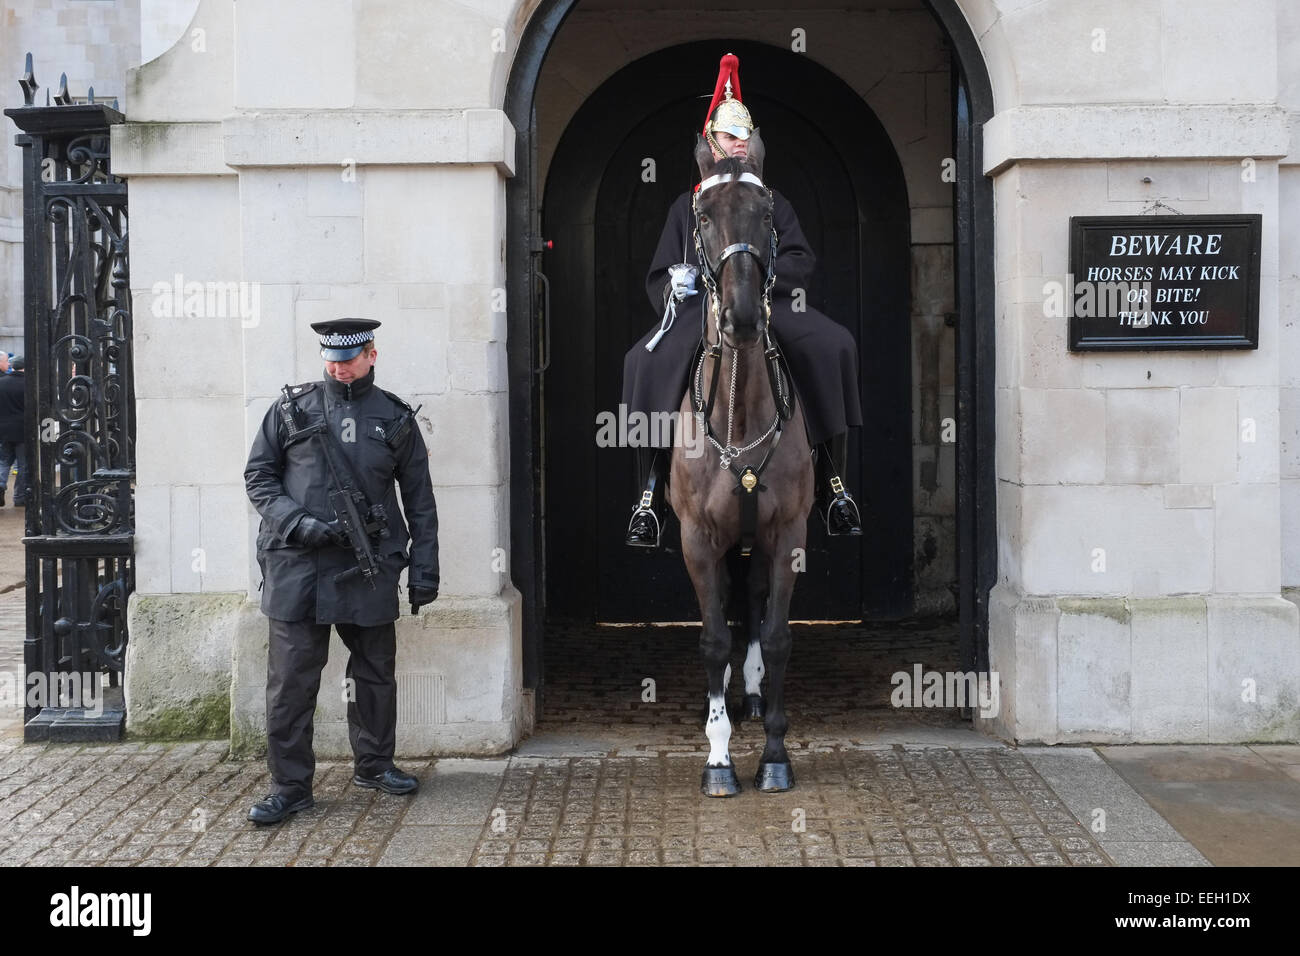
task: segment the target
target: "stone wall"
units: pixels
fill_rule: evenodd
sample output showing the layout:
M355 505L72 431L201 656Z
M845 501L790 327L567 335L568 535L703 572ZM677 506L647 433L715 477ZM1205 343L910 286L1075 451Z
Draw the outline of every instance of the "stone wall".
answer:
M1281 540L1282 544L1281 578L1284 589L1300 591L1300 55L1300 5L1280 2L1277 8L1278 105L1287 112L1291 136L1288 154L1278 162L1279 258L1278 291L1279 322L1277 344L1281 358L1279 371L1280 485Z
M997 113L983 130L985 171L995 182L999 578L990 613L990 658L1002 681L1003 710L986 729L1019 740L1280 740L1300 738L1300 619L1282 588L1298 584L1297 264L1295 142L1297 12L1276 0L1100 0L962 0L993 82ZM265 627L253 603L257 583L242 469L253 427L280 383L320 375L308 322L358 311L382 319L380 382L419 403L443 525L443 598L399 627L399 673L418 703L398 727L402 752L484 752L507 749L529 727L529 702L521 687L519 601L501 557L510 551L505 317L492 304L504 281L505 179L513 174L514 134L500 109L514 50L535 3L372 0L239 0L203 0L192 25L206 30L203 50L183 41L130 76L131 125L114 134L115 166L131 178L140 427L138 589L131 606L134 657L127 673L134 731L165 732L172 681L157 666L191 669L190 701L230 681L232 738L245 753L257 750ZM917 536L951 518L951 465L932 429L951 409L951 192L938 173L952 145L946 56L936 27L916 2L879 13L848 13L818 4L721 0L708 14L685 9L652 16L631 0L589 0L567 22L549 55L540 108L545 156L584 97L635 54L699 35L702 16L734 35L785 42L795 26L807 30L808 49L860 91L892 136L906 174L912 211ZM1259 351L1104 355L1067 352L1065 319L1044 313L1045 286L1065 281L1070 215L1260 212L1264 220ZM255 314L165 309L176 278L257 291ZM321 693L322 753L345 754L337 696ZM951 567L935 566L921 593L952 579ZM173 622L206 617L210 626L188 631Z
M173 661L189 646L225 649L194 656L193 684L205 686L223 677L231 687L230 733L240 752L257 752L264 719L266 624L256 607L260 579L252 548L258 520L247 503L242 474L253 432L281 385L323 375L311 322L350 314L380 318L378 383L418 405L439 507L442 584L437 603L399 622L399 678L422 704L399 715L400 752L499 752L519 738L531 718L521 684L519 598L508 580L509 546L505 318L492 293L503 286L504 178L513 174L514 133L498 108L507 56L491 35L500 18L450 2L412 26L413 5L349 2L301 4L204 0L181 42L131 74L132 122L114 137L114 164L130 181L133 216L132 282L136 308L138 451L137 589L130 606L133 654L127 678L131 732L158 733L156 696L175 692L157 673L156 647L170 648ZM345 657L339 645L320 700L320 753L348 753L342 696L327 692ZM185 617L177 605L210 609L234 592L242 597L238 613L209 614L209 628L167 629L158 623ZM434 47L464 59L455 75L426 76ZM190 299L190 285L219 295Z
M140 61L140 0L120 0L110 3L88 3L83 0L6 0L0 6L0 81L5 89L0 101L4 108L23 105L17 85L27 52L33 53L35 77L42 87L37 93L39 103L58 92L60 74L67 73L69 93L84 98L90 86L94 86L97 101L117 99L124 107L126 70ZM0 142L0 348L16 354L23 353L22 150L12 142L17 128L5 117Z
M1282 599L1284 545L1280 461L1285 462L1285 427L1294 306L1278 302L1296 268L1288 203L1288 116L1280 107L1279 69L1295 60L1279 53L1279 38L1296 35L1270 0L1237 5L1136 3L1123 5L1005 4L984 26L987 51L1004 46L1015 59L1014 104L1007 102L985 129L985 171L996 178L998 573L990 621L990 660L1003 682L1003 712L990 728L1018 740L1214 741L1300 737L1300 636L1295 605ZM1069 353L1065 320L1045 310L1051 285L1068 287L1068 218L1073 215L1172 215L1180 213L1260 213L1263 218L1259 350L1240 352Z

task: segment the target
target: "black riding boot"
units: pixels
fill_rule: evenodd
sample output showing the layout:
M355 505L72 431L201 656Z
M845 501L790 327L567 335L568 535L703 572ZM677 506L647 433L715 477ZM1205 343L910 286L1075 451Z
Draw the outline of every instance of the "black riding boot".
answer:
M856 502L846 490L841 477L845 469L847 445L847 434L840 433L818 447L816 492L818 509L824 518L828 535L836 536L849 535L858 536L862 535L860 514Z
M633 547L658 548L660 544L664 512L664 494L663 487L666 480L669 463L669 452L659 449L649 449L649 464L642 467L648 473L645 486L628 526L626 544Z

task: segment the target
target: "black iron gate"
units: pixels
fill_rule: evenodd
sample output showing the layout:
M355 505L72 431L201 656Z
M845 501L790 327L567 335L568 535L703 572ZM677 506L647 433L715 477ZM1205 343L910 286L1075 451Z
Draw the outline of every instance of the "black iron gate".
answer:
M26 105L4 111L22 131L14 140L23 149L26 390L26 449L30 487L26 491L26 536L25 740L117 739L126 720L122 690L127 641L126 604L133 587L133 494L135 429L127 234L127 185L109 169L109 128L125 119L115 108L94 102L93 87L84 103L73 102L63 78L52 105L34 106L35 83L30 53L21 84Z

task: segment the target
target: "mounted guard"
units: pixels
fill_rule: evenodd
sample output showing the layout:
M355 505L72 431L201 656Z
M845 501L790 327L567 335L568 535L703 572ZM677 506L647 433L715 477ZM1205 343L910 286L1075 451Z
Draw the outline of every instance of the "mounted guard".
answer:
M771 190L777 246L768 289L772 332L788 364L804 410L810 440L816 447L816 501L830 535L861 535L861 520L857 506L843 483L848 429L862 425L858 388L857 346L850 331L801 301L796 312L794 295L807 290L816 261L789 202L776 190ZM694 229L693 200L696 193L682 194L671 207L646 279L646 291L662 321L631 348L625 356L622 400L630 413L663 414L676 410L688 383L706 309L698 284L702 262L692 237ZM755 125L742 100L736 56L723 56L702 137L717 161L729 157L746 160ZM647 477L627 528L628 546L653 548L660 546L669 458L666 446L638 449L639 473ZM696 303L700 304L700 322L694 321Z
M795 786L794 771L785 744L784 680L792 643L789 609L798 573L792 557L804 551L817 471L827 486L824 499L829 531L861 534L856 509L824 450L815 468L809 432L825 441L859 422L856 352L848 332L817 312L794 313L791 299L811 272L813 259L789 204L762 181L766 147L740 101L736 57L724 56L708 126L697 138L694 156L701 178L699 186L674 204L646 286L652 298L660 294L665 308L662 324L633 349L625 363L625 400L636 410L676 412L679 434L669 455L656 450L649 483L629 529L629 544L654 545L660 536L662 497L671 505L681 527L681 553L699 602L702 627L700 645L707 676L709 754L701 778L701 792L710 797L733 797L741 788L729 748L732 726L727 704L732 636L728 608L733 589L728 557L737 549L748 558L736 567L744 582L748 647L744 665L744 717L762 718L766 739L753 782L758 791L779 793ZM675 307L694 296L701 304L701 324L678 320ZM788 366L774 339L787 327ZM806 391L793 387L802 376Z

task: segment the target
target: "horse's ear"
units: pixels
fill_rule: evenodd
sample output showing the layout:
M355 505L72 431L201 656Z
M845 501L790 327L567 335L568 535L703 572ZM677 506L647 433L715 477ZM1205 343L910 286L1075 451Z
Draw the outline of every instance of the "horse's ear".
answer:
M753 167L761 180L762 174L765 156L765 148L760 133L760 128L756 127L748 140L747 161Z
M705 178L718 160L703 135L697 133L694 156L700 171L701 178Z

